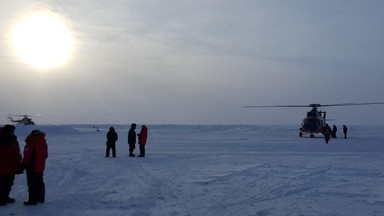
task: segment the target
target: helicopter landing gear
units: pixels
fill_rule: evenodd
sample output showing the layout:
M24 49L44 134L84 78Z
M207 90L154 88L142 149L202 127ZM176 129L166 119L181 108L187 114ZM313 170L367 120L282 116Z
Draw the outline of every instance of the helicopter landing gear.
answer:
M303 133L301 132L299 132L299 137L302 137L303 135Z
M314 134L310 134L310 138L314 138L315 137Z

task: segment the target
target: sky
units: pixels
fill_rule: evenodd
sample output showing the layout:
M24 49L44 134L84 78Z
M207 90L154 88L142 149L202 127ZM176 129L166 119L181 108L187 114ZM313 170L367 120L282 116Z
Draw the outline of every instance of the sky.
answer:
M244 0L240 1L222 0L145 0L50 0L38 1L17 0L0 2L0 63L2 82L0 86L1 112L0 123L7 123L8 114L24 114L35 115L34 122L42 124L109 124L128 124L132 122L151 124L299 124L309 108L265 108L245 109L244 105L319 104L379 102L384 101L384 74L382 70L384 66L384 32L383 19L384 1L378 0L271 0ZM335 124L383 125L382 104L373 106L329 107L323 109ZM20 40L15 40L15 30L24 19L33 20L33 13L49 13L60 21L62 28L55 30L55 24L44 23L43 27L31 26L20 34ZM36 66L41 50L48 50L40 65ZM64 56L59 63L52 63L51 56ZM24 45L24 51L15 51L17 47ZM29 55L30 61L25 61L24 55ZM59 39L64 35L66 39Z

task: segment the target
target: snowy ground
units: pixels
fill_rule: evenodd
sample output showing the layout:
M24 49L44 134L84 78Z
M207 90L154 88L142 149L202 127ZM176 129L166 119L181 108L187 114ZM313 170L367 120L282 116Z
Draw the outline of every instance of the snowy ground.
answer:
M299 138L296 126L205 126L159 125L149 126L149 138L147 148L147 158L128 158L127 134L128 126L115 126L119 135L117 146L117 158L104 158L107 125L98 134L92 126L46 126L41 129L47 132L49 155L45 174L46 190L46 203L35 206L25 206L21 203L27 198L26 175L17 175L11 195L17 202L0 208L0 215L32 215L46 216L57 215L90 215L94 216L119 215L200 216L207 215L299 216L319 215L324 216L378 216L384 214L384 127L351 127L350 139L334 139L327 145L322 138ZM20 147L24 146L25 133L33 128L18 127Z

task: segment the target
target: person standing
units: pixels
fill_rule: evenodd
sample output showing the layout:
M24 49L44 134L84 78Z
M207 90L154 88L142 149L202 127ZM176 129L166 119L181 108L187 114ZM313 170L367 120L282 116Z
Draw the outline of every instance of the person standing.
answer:
M14 183L15 175L18 171L20 167L21 159L20 148L18 143L17 138L14 134L15 126L11 125L6 125L2 128L0 128L0 205L5 205L8 203L14 203L15 199L9 197L10 192Z
M343 129L344 139L348 138L347 137L348 129L346 125L343 125Z
M138 136L138 142L140 151L140 155L137 157L145 157L145 147L147 140L147 134L148 128L144 125L143 124L140 132Z
M136 140L136 135L135 128L136 130L136 125L137 124L133 123L132 122L131 127L128 133L128 137L129 151L129 156L131 157L135 157L135 154L133 152L135 148Z
M332 138L337 138L337 134L336 136L337 131L337 127L334 125L333 124L332 133Z
M106 136L107 137L106 148L106 156L104 157L109 157L110 150L112 150L112 156L115 157L116 157L116 144L115 144L118 139L118 135L113 127L110 127L108 132Z
M29 199L23 203L25 205L36 205L37 202L44 203L45 201L45 186L43 178L46 162L48 155L48 148L45 137L45 133L38 130L33 130L30 135L27 136L26 141L25 139L26 144L24 148L24 156L22 162L22 167L26 169L27 180Z

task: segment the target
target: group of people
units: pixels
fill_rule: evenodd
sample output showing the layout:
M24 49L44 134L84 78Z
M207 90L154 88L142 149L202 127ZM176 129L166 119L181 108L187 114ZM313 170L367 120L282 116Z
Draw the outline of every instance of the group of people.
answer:
M142 125L141 130L137 135L135 130L137 125L133 123L132 122L130 130L128 132L129 157L135 157L134 151L136 147L136 140L139 145L140 155L139 153L138 157L145 157L145 146L147 142L148 130L148 128L144 125ZM108 132L106 136L107 137L106 148L106 153L105 157L109 157L111 150L112 152L112 156L116 158L116 142L118 139L118 135L113 127L110 127Z
M23 203L26 205L34 205L45 202L45 186L43 178L46 160L48 156L48 146L45 137L45 133L38 130L34 130L26 137L25 142L26 143L24 148L23 157L20 153L20 149L16 134L15 133L15 126L11 125L6 125L0 129L0 205L5 205L9 203L14 203L15 199L9 196L13 185L16 174L22 174L26 170L27 183L29 199Z
M333 138L337 138L337 134L336 136L337 130L337 128L334 124L331 130L330 126L327 123L324 129L324 135L325 141L328 145L328 143L331 137ZM343 129L344 139L348 138L347 137L348 129L346 125L343 125Z

